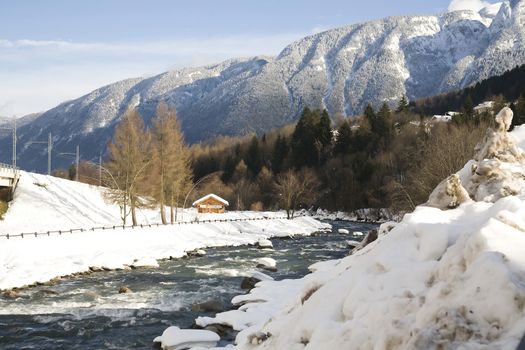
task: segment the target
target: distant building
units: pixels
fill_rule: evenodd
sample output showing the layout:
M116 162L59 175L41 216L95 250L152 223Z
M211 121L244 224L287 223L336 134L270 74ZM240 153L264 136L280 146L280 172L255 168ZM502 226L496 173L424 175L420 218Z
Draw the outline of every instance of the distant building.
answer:
M494 105L494 102L492 101L486 101L474 107L474 111L479 114L486 112L491 113L492 113Z
M192 206L198 209L198 213L224 213L227 206L229 206L229 202L218 196L214 194L209 194L195 201Z
M449 122L452 120L452 116L447 114L448 115L435 115L431 118L431 122Z

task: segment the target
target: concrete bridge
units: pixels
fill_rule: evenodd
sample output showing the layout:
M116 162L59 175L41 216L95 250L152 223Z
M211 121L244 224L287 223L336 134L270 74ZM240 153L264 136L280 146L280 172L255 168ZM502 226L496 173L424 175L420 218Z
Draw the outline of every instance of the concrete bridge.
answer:
M0 163L0 190L8 191L12 194L14 191L18 182L19 176L19 169L15 168L11 165Z

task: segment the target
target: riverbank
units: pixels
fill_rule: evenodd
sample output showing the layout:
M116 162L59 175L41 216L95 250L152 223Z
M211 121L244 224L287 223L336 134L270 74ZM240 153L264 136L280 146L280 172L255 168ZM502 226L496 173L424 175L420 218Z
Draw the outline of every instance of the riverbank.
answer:
M152 349L151 340L172 324L182 328L190 328L198 316L212 316L218 311L196 311L195 304L210 303L224 310L231 309L231 300L234 296L246 292L240 287L245 277L261 272L277 280L299 278L308 273L308 266L317 261L337 259L347 255L349 250L348 240L361 240L362 236L339 233L339 229L364 232L376 226L369 224L358 224L339 221L331 222L333 231L309 236L296 236L292 238L272 239L274 249L259 249L255 246L206 248L206 255L159 261L159 268L139 268L128 270L98 272L58 281L54 284L20 290L18 299L0 298L0 326L1 330L0 349L13 350L24 348L36 348L44 350L63 348L86 349ZM274 259L277 271L269 271L259 266L261 259ZM119 294L119 289L125 285L133 292ZM234 339L223 335L221 345L225 345Z
M0 249L0 290L26 287L36 283L44 283L58 277L102 269L108 270L125 269L135 266L158 266L157 260L183 257L189 252L199 249L211 247L251 245L268 238L307 235L331 228L328 224L322 223L310 217L300 217L292 220L278 219L231 222L218 222L156 227L132 228L97 231L87 231L61 235L3 239ZM252 213L235 215L255 218L264 214Z
M310 217L300 217L287 221L283 212L228 212L224 214L198 214L193 208L178 213L180 218L188 222L175 225L157 225L160 221L159 210L145 209L138 212L139 227L123 227L118 206L106 200L103 188L44 175L22 172L19 185L4 220L0 222L0 290L26 287L39 283L45 283L54 279L92 271L124 269L143 266L158 266L158 260L184 257L188 252L209 247L249 245L273 237L308 235L330 227Z

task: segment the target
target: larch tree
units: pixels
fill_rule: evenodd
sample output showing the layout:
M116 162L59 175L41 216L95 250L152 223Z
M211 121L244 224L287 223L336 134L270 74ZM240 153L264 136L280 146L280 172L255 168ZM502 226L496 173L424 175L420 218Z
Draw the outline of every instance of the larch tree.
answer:
M129 214L131 213L133 225L137 225L136 209L146 204L145 199L141 195L145 193L145 184L147 180L146 169L150 162L150 137L146 130L142 119L138 112L133 109L129 109L125 114L116 129L112 140L108 146L109 159L105 166L105 182L109 188L107 195L109 199L117 203L121 209L121 216L124 225Z
M155 116L153 120L152 137L152 165L150 169L152 181L149 192L156 200L159 203L162 223L166 225L167 221L165 210L166 205L170 205L170 222L173 223L176 219L176 214L175 210L186 189L191 185L191 176L189 155L180 127L175 110L168 107L165 103L161 103L157 108Z

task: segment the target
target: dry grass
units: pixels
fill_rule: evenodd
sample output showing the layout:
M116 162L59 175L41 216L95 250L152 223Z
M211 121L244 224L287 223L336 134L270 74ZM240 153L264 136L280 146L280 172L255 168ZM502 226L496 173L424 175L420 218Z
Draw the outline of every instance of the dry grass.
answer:
M0 200L0 220L3 220L8 208L8 206L7 202Z

